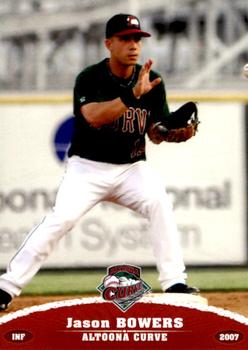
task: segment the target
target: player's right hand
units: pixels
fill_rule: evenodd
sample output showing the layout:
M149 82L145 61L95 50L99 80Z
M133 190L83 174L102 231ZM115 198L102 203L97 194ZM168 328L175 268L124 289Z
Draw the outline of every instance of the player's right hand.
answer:
M151 59L148 59L148 60L142 67L139 73L139 76L136 84L134 88L133 87L133 92L136 98L140 98L143 95L147 93L157 85L161 82L161 78L157 78L152 81L150 81L150 73L153 62Z

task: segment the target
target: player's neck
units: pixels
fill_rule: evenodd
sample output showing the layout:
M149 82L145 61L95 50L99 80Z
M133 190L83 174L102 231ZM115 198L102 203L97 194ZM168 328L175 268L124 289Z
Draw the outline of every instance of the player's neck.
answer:
M123 65L119 63L116 62L110 58L108 61L108 66L112 74L120 78L127 79L132 76L134 70L134 66L132 65Z

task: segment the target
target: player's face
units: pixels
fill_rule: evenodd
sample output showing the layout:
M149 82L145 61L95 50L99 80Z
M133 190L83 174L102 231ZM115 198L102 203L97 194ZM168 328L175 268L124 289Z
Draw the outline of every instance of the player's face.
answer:
M107 40L106 41L106 45L110 52L111 56L111 60L124 66L131 66L136 64L140 56L141 50L141 37L138 35L127 35L125 36L115 36Z

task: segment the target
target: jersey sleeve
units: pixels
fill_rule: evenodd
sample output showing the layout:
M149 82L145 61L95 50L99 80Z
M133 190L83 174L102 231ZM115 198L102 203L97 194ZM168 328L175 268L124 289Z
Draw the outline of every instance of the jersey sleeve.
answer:
M76 102L82 106L83 105L92 102L97 102L96 85L94 82L94 76L91 77L91 76L90 72L82 72L77 78L75 84L74 90L74 94L75 102Z
M86 70L80 73L76 79L74 89L74 114L76 115L80 113L80 110L81 106L85 105L92 102L101 102L102 98L98 92L98 87L99 85L96 77L97 75L94 71L93 69L89 70Z

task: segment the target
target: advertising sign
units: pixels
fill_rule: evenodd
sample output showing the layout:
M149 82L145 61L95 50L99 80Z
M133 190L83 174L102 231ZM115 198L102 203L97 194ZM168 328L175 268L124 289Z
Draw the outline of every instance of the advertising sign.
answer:
M244 106L237 103L200 103L199 108L199 117L201 121L197 135L186 143L164 143L156 146L147 140L147 162L160 173L174 206L186 264L203 265L242 264L246 262L246 193L244 189L246 185ZM52 104L41 103L32 105L1 105L1 132L0 145L1 149L0 202L0 268L4 268L31 229L52 209L57 189L63 176L66 165L66 154L73 126L71 107L70 103ZM154 265L155 261L149 236L149 222L128 209L103 201L90 211L60 242L44 266L51 267L105 266L120 262L120 258L126 262L138 265ZM178 108L174 104L171 109Z

